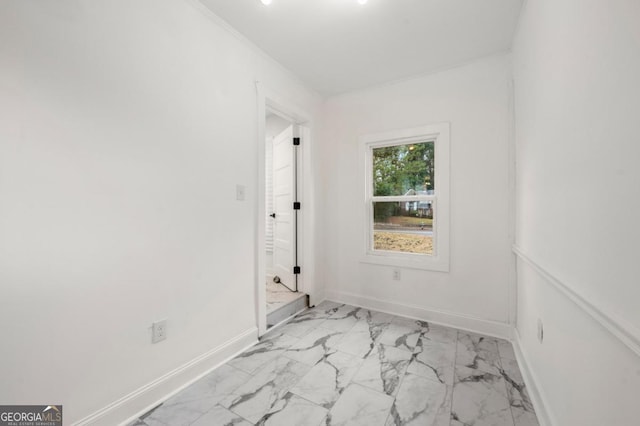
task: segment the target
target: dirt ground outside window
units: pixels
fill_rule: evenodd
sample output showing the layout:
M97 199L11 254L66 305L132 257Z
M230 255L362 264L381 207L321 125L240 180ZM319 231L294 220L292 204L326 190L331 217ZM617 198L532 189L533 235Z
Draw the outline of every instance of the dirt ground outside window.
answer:
M429 235L406 233L401 233L388 231L374 230L374 250L395 251L400 252L433 255L433 237Z

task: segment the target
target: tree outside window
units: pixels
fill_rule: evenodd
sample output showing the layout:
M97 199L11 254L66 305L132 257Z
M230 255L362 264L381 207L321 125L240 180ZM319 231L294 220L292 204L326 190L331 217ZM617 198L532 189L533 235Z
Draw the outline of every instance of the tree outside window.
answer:
M433 141L425 141L372 148L372 174L373 196L371 200L373 204L373 250L399 252L427 255L433 255L434 245L433 225L435 206L435 145Z

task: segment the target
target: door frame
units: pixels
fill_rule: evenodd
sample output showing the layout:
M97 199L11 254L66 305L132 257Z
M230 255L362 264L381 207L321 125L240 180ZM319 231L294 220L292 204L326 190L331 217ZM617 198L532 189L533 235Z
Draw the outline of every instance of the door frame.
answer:
M257 172L256 187L255 232L255 308L258 337L266 333L266 264L265 219L267 215L265 201L265 162L266 114L269 110L299 126L301 144L297 150L297 197L301 205L297 219L297 252L301 273L297 276L298 290L309 295L311 304L315 299L315 267L313 259L314 224L313 207L313 183L311 162L313 122L309 113L256 80L257 108L257 149L256 168Z

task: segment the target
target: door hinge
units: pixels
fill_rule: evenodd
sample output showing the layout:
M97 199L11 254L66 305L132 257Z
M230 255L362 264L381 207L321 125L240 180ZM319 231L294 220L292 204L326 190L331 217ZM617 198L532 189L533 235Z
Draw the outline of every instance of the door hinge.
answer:
M300 144L300 137L294 137L293 140L293 145L295 146L299 146Z
M300 210L301 208L301 203L299 202L294 202L293 205L293 209L296 210Z
M294 266L293 269L293 273L296 274L300 274L301 272L301 267L299 266Z

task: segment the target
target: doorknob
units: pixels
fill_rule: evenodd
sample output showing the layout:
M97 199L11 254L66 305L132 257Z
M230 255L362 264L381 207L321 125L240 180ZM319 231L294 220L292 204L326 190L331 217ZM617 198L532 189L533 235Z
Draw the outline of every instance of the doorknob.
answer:
M269 215L270 217L274 218L277 216L275 215L277 214L273 213Z

